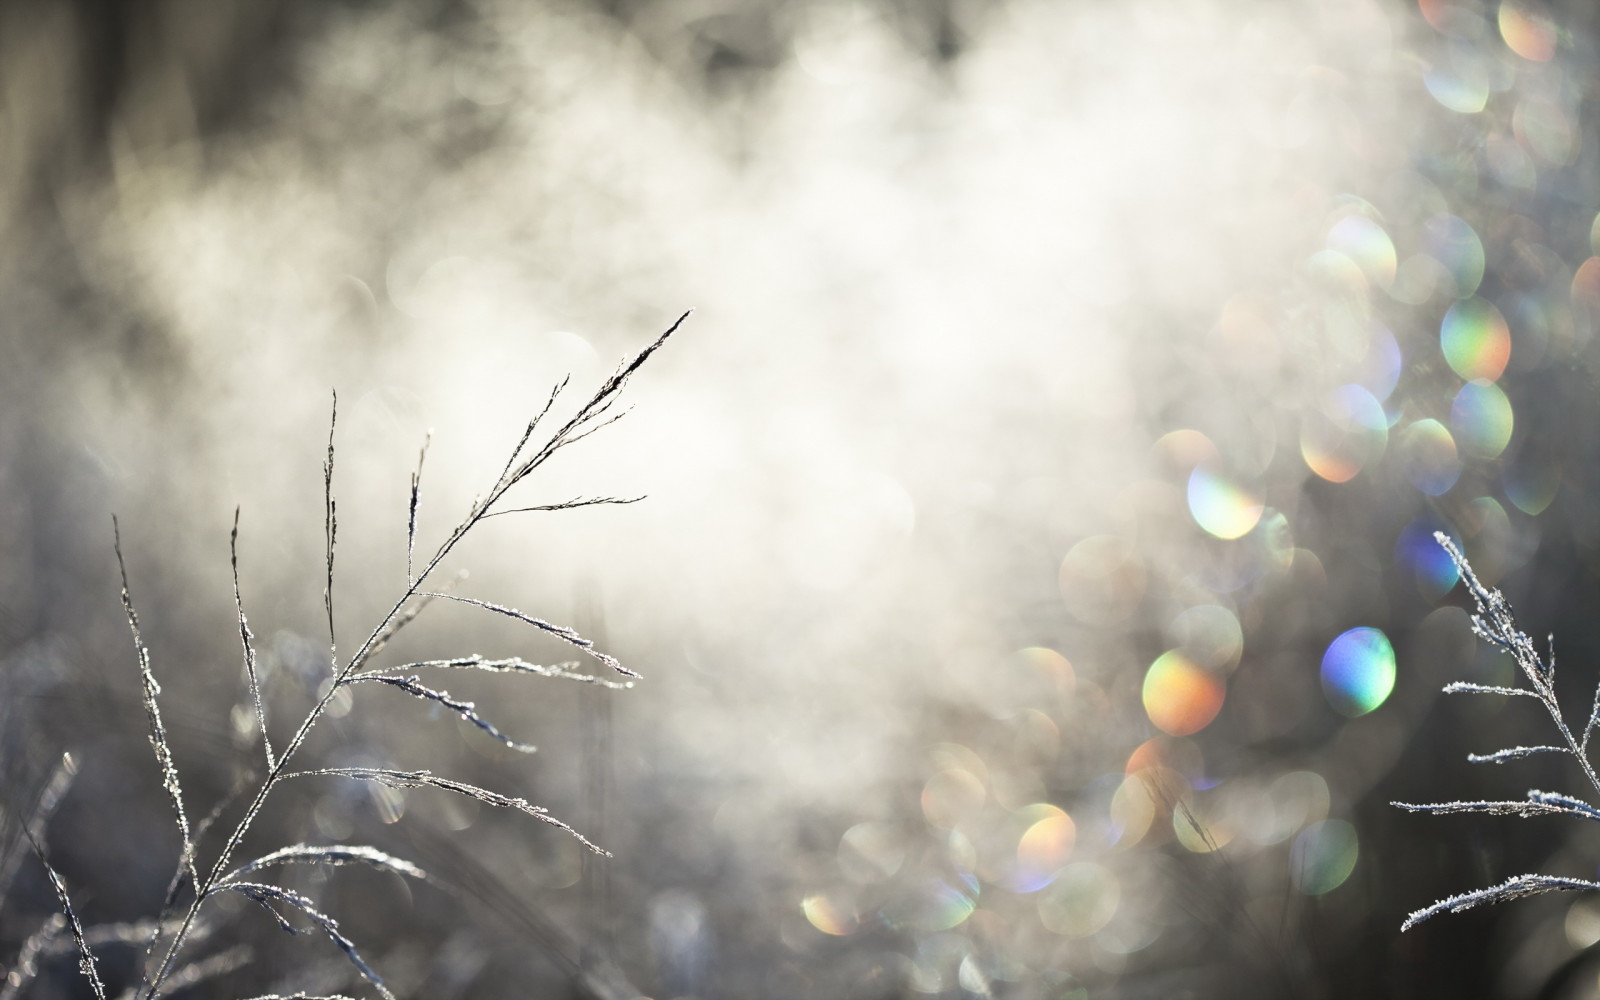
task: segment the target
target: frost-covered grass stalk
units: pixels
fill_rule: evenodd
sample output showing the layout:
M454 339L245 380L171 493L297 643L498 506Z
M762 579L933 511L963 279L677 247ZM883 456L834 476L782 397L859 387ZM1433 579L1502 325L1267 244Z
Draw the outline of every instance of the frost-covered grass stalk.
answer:
M1554 689L1555 665L1552 635L1548 640L1546 657L1540 657L1531 638L1518 627L1511 606L1499 590L1485 589L1456 545L1441 531L1434 535L1452 559L1477 608L1472 618L1473 632L1512 656L1529 686L1503 687L1455 681L1442 689L1447 693L1470 693L1532 698L1544 705L1561 741L1554 745L1516 746L1487 754L1468 755L1471 762L1501 763L1547 752L1574 757L1593 790L1600 798L1600 779L1589 757L1590 740L1600 725L1600 685L1580 734L1575 734L1565 719ZM1457 912L1481 905L1553 891L1600 890L1600 882L1561 876L1522 874L1497 885L1451 896L1411 913L1401 926L1403 931L1442 912ZM1600 821L1600 808L1583 799L1555 792L1529 790L1525 800L1493 801L1458 801L1426 804L1392 803L1408 811L1438 813L1481 813L1524 817L1562 814Z
M569 679L621 689L631 685L576 671L575 664L539 665L516 658L490 659L474 654L387 666L372 666L373 658L433 600L454 601L512 618L564 642L626 678L639 676L575 631L504 605L429 586L440 565L479 522L503 514L634 502L614 497L581 498L543 506L505 507L507 494L559 452L626 414L614 408L628 380L687 318L686 312L652 343L619 367L571 417L535 448L530 443L568 382L563 379L523 430L496 480L420 566L415 558L424 446L411 480L407 523L406 582L391 606L351 655L341 661L336 647L333 589L338 518L333 487L338 400L334 399L325 465L325 606L330 647L330 676L313 707L276 752L268 731L268 716L258 677L256 653L239 586L237 511L231 541L235 599L245 675L261 739L264 775L248 794L248 806L213 857L201 863L203 837L228 805L226 800L200 822L192 825L160 710L160 691L132 599L118 533L114 533L124 606L135 647L151 741L180 837L179 859L159 919L133 929L145 951L141 982L124 997L147 1000L238 966L228 951L186 965L181 962L186 945L195 945L209 930L201 919L206 902L222 893L233 893L259 904L286 932L304 932L286 915L294 912L333 942L381 997L394 996L335 921L301 893L262 879L269 870L291 864L361 864L413 878L428 877L418 866L369 846L293 844L237 865L234 854L278 787L288 780L342 777L398 788L431 787L521 812L563 830L598 855L607 853L545 810L521 799L420 770L335 766L296 770L291 767L310 733L341 689L382 685L442 706L511 748L528 753L534 747L512 739L479 714L474 704L423 683L422 675L442 670L473 670ZM24 947L18 965L29 964L68 926L81 957L80 965L98 997L106 997L93 952L93 934L81 928L61 879L49 869L65 919L53 918Z

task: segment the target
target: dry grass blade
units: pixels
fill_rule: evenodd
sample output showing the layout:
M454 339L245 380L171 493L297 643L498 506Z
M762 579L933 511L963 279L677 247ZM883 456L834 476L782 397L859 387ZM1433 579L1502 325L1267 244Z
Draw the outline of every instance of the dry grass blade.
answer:
M592 684L614 690L632 690L632 681L613 681L575 670L576 662L548 665L532 663L518 658L488 659L479 654L471 654L463 657L406 663L395 667L377 668L355 675L350 681L398 676L414 670L431 668L480 670L499 673L520 673Z
M251 631L243 608L239 577L238 542L240 509L236 507L234 522L230 537L230 551L235 601L248 684L264 746L268 771L274 769L276 765L268 730L257 670L257 660Z
M621 674L635 678L641 677L638 673L624 666L615 658L595 648L593 641L584 637L571 627L558 625L533 616L511 607L479 599L436 592L425 596L445 599L486 609L526 623L575 647Z
M41 864L45 870L57 897L80 956L79 969L88 980L95 995L100 1000L106 1000L106 990L98 974L97 962L90 945L84 937L83 929L78 917L72 906L66 887L60 876L48 862L42 848L31 832L25 830L25 834Z
M553 504L507 509L485 513L484 518L519 513L559 511L598 505L624 505L636 503L647 498L642 496L627 498L608 497L578 498Z
M293 907L308 918L336 944L367 981L387 1000L394 1000L394 994L386 987L381 978L360 955L352 942L341 933L336 920L318 910L309 898L292 890L268 884L247 882L234 882L220 888L239 893L256 902L275 918L280 927L289 933L298 935L304 932L286 919L272 904L283 903Z
M1507 696L1524 696L1537 698L1538 694L1534 691L1526 689L1484 685L1468 682L1452 682L1441 689L1445 693L1474 693L1491 694Z
M332 397L327 454L324 465L325 527L325 561L326 565L325 602L332 669L337 674L339 668L338 662L333 603L333 587L335 552L337 529L336 504L333 492L333 480L335 453L335 442L334 437L337 424L337 392L333 391Z
M601 420L615 403L630 377L647 361L688 318L692 310L684 313L653 342L628 361L624 362L579 411L549 439L545 446L502 478L503 485L491 494L484 508L491 506L509 487L521 481L558 451L610 422ZM521 445L513 455L513 464L521 449Z
M1474 763L1501 763L1534 755L1546 753L1569 753L1568 749L1564 747L1542 745L1533 747L1523 746L1509 748L1487 754L1468 754L1468 761Z
M1535 697L1544 706L1564 745L1518 746L1483 755L1469 755L1469 761L1500 763L1546 753L1568 753L1575 758L1592 788L1600 794L1600 779L1587 755L1587 745L1600 711L1600 693L1580 740L1566 723L1554 686L1555 663L1552 638L1548 658L1541 659L1531 638L1518 627L1512 607L1500 591L1487 588L1477 577L1456 543L1440 531L1434 537L1450 557L1476 608L1472 621L1474 634L1511 654L1530 686L1526 689L1457 682L1444 687L1446 693L1480 693ZM1469 813L1518 816L1568 815L1600 822L1600 808L1582 799L1560 793L1529 790L1525 801L1459 801L1427 804L1391 803L1408 811L1442 814ZM1523 874L1491 887L1448 897L1412 913L1402 925L1403 931L1442 912L1454 912L1543 892L1600 889L1600 883L1555 876Z
M1391 802L1392 806L1412 812L1440 814L1477 813L1491 815L1513 815L1521 817L1563 814L1600 821L1600 810L1581 800L1560 794L1531 790L1526 800L1490 801L1458 801L1439 803L1415 803Z
M166 889L158 921L149 921L139 992L149 986L149 966L162 934L169 931L184 933L181 924L175 927L168 919L174 912L186 872L182 863L175 870ZM197 846L226 809L238 800L251 776L249 772L238 779L232 789L215 804L210 812L195 826L193 839ZM191 940L203 936L204 927L197 924L190 934ZM198 894L200 885L196 883L195 887Z
M398 668L363 671L370 659L431 601L440 598L485 608L531 625L579 649L623 675L638 677L575 630L490 601L455 596L446 589L424 591L422 587L459 543L505 494L560 450L615 419L606 417L628 379L688 319L685 313L649 345L625 363L537 451L527 454L533 433L552 408L566 381L553 390L543 409L528 424L490 492L473 503L468 512L421 565L415 563L415 548L424 448L412 477L407 523L407 586L343 664L339 664L333 592L338 513L333 490L338 395L332 397L327 453L323 466L325 518L325 609L333 674L306 715L276 754L267 746L269 768L202 880L194 867L194 846L154 696L157 690L126 586L126 570L123 566L124 597L141 660L156 743L184 834L183 864L196 891L141 992L145 1000L154 1000L168 984L204 901L219 889L240 892L267 908L286 929L294 929L277 909L281 904L299 909L328 933L365 973L370 972L332 920L290 890L237 880L245 868L225 876L232 858L280 781L290 776L329 775L383 783L398 788L437 787L495 806L516 809L567 832L592 852L607 854L565 824L524 800L419 771L411 772L373 768L339 768L293 772L287 768L342 686L357 680L376 681L450 708L510 746L522 748L479 717L473 704L427 687ZM561 667L545 668L514 659L493 661L474 656L421 665L537 674L621 687ZM335 849L297 846L266 857L285 864L293 860L337 863ZM235 592L248 671L254 648L237 587L237 537L234 533ZM253 674L252 696L266 743L264 702ZM571 500L548 509L633 501L609 498ZM343 858L373 862L374 856L357 859L348 849ZM175 880L167 905L174 903L179 880ZM117 547L119 566L123 565L119 539ZM393 858L383 864L405 864Z
M565 389L570 381L570 375L564 377L554 385L542 409L529 421L496 481L496 492L505 486L515 464L531 437L535 429L552 408L556 400Z
M427 594L417 594L415 600L399 611L375 634L363 660L369 660L380 651L404 628L412 622L433 602L434 598ZM467 576L464 571L446 585L446 590L452 588Z
M419 880L428 880L428 874L414 864L367 845L343 845L321 846L299 844L282 848L247 863L223 878L211 891L218 891L241 876L262 868L288 864L319 864L335 866L350 864L361 864Z
M407 545L407 586L415 583L413 565L418 512L420 501L420 484L422 471L431 437L431 430L425 436L416 467L412 475L408 514Z
M477 713L475 703L454 698L447 692L423 686L418 677L395 677L368 673L352 677L347 683L364 680L378 682L398 689L417 698L440 704L454 712L461 718L477 727L504 745L519 752L532 753L538 749L533 745L513 740Z
M340 994L319 994L315 995L302 993L297 993L289 995L271 994L252 997L247 1000L354 1000L356 999Z
M141 675L143 700L150 731L149 738L162 773L162 783L171 801L182 841L180 861L195 885L199 886L199 878L194 865L195 850L190 827L183 801L182 790L158 704L160 689L152 671L149 651L143 639L130 593L125 560L120 545L120 532L117 520L113 516L114 548L121 576L121 597L132 634Z
M611 855L584 837L567 824L550 815L547 809L533 805L522 798L503 795L481 787L436 776L428 771L403 771L388 769L351 767L319 769L288 774L283 777L338 776L373 782L400 789L424 787L434 787L454 792L496 807L515 809L566 832L595 854L607 857Z
M1407 930L1419 923L1443 912L1458 912L1478 906L1554 891L1585 891L1600 890L1600 882L1555 876L1524 874L1509 879L1498 885L1452 896L1411 913L1401 927Z

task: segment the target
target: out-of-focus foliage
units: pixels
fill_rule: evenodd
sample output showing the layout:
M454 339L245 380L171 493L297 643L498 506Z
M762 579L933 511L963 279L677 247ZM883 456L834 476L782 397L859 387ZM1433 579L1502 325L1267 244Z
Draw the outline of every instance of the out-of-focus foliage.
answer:
M137 746L143 710L117 613L106 514L123 513L130 559L151 580L140 612L153 653L182 675L163 709L178 765L212 794L226 791L256 713L240 693L227 565L228 516L244 504L241 560L271 716L304 711L320 660L321 474L314 461L329 384L348 402L346 559L342 603L358 613L405 574L406 477L431 426L438 530L473 500L470 476L506 446L479 429L515 425L555 377L598 375L665 315L697 305L696 326L640 390L641 413L530 488L530 506L599 491L648 501L501 524L464 558L495 592L600 632L647 680L612 704L571 691L527 701L482 676L451 684L541 747L531 778L485 733L395 732L357 709L330 722L379 757L456 758L494 788L516 781L619 856L597 868L570 845L399 789L311 794L285 819L331 843L387 829L423 863L488 898L497 917L419 920L389 882L308 882L293 889L364 899L373 959L419 995L520 995L563 972L551 926L570 930L653 996L1551 995L1594 983L1600 902L1552 895L1397 932L1417 903L1526 869L1588 878L1600 855L1567 826L1399 815L1387 801L1514 797L1550 781L1541 758L1461 774L1460 757L1520 741L1514 705L1439 703L1443 681L1509 679L1471 637L1441 530L1524 611L1529 632L1563 634L1564 685L1592 687L1597 500L1600 148L1591 104L1599 63L1593 10L1584 4L1147 1L1124 3L203 3L18 5L1 15L0 641L5 784L25 800L66 748L83 767L48 836L88 922L147 917L167 875L139 865L171 839L157 776ZM404 659L529 654L513 633L462 615L416 636ZM0 939L14 952L51 912L43 876L22 873L0 913ZM253 988L285 957L266 949L229 981Z

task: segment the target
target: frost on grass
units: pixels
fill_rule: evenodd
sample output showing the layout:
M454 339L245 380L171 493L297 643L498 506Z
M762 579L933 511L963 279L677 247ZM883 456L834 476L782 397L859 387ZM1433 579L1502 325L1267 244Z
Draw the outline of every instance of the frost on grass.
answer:
M106 1000L107 994L98 972L97 960L84 934L84 930L77 914L73 907L66 887L60 876L48 862L42 849L31 833L25 829L25 833L47 875L52 887L56 894L62 911L80 956L79 969L89 982L97 1000Z
M577 631L501 603L450 593L453 583L433 581L461 541L487 517L632 503L643 498L583 497L557 503L512 505L511 492L555 455L627 414L616 406L629 379L689 317L685 312L650 344L625 361L540 444L535 437L568 383L562 380L522 431L495 481L429 555L417 547L426 441L410 478L405 529L405 587L351 653L340 654L334 601L338 513L335 493L337 396L332 398L326 456L323 463L325 564L324 597L331 675L306 717L276 750L270 739L254 641L239 584L238 510L230 538L235 607L249 698L261 733L266 772L251 789L249 779L236 790L246 804L236 826L200 867L197 846L232 796L197 826L191 827L158 700L160 692L130 594L119 534L113 535L122 581L122 600L134 643L152 742L164 789L170 797L181 840L180 859L158 919L150 923L140 984L130 997L147 1000L220 974L248 957L231 951L185 965L179 954L203 936L202 905L218 892L240 893L268 910L286 931L303 932L289 917L295 911L334 941L372 986L387 998L391 994L330 916L318 910L308 898L283 887L243 879L249 873L286 864L363 864L412 878L427 878L417 866L371 847L292 844L238 866L231 861L274 791L285 778L316 775L339 776L402 788L434 787L502 808L518 810L564 831L595 854L610 856L571 827L526 800L421 771L352 767L290 771L289 766L340 689L361 682L389 687L448 709L511 748L530 752L534 747L511 739L479 713L475 704L423 683L417 670L462 669L572 680L621 690L632 685L580 673L572 663L546 667L519 658L489 659L477 654L403 664L397 667L373 666L374 658L435 600L453 601L511 617L569 645L626 678L640 676ZM97 996L104 997L89 948L60 883L52 871L65 914ZM194 890L186 908L178 905L185 884ZM0 882L6 874L4 859L0 859Z
M336 866L360 864L421 880L428 879L427 873L414 864L367 845L342 845L318 846L299 844L279 849L245 864L220 880L216 888L220 889L244 875L262 868L291 864L312 864Z
M256 902L271 915L282 929L291 934L298 935L306 931L291 922L277 906L285 904L300 912L335 943L366 980L387 1000L395 1000L394 995L385 985L383 981L361 956L352 942L341 933L336 920L318 910L308 897L287 888L263 883L243 882L229 882L218 888L239 893Z
M562 829L594 854L610 857L610 853L597 846L567 824L556 818L542 807L533 805L523 798L508 796L474 785L437 776L426 770L404 771L388 769L347 767L321 769L287 774L283 777L337 776L376 783L399 789L433 787L457 793L489 805L520 811L544 823Z
M1444 693L1485 694L1536 698L1545 708L1561 742L1554 745L1519 746L1468 756L1470 762L1499 764L1537 755L1566 753L1575 759L1593 790L1600 797L1600 780L1587 754L1590 738L1600 724L1600 685L1597 689L1581 734L1575 734L1567 722L1554 690L1556 668L1552 635L1547 642L1547 654L1541 658L1531 637L1518 627L1512 607L1499 590L1486 588L1476 577L1463 554L1449 537L1438 531L1434 537L1448 553L1477 609L1471 620L1474 634L1512 656L1528 686L1490 686L1461 681L1444 686ZM1524 818L1562 814L1600 822L1600 808L1583 799L1561 793L1529 790L1524 800L1492 801L1457 801L1421 804L1396 802L1391 804L1408 811L1440 814L1473 813ZM1411 913L1402 925L1402 931L1441 913L1453 913L1479 906L1553 891L1600 890L1600 882L1550 875L1522 874L1497 885L1451 896Z
M514 740L507 736L490 722L477 713L475 703L458 699L452 696L448 692L423 686L419 677L400 677L376 674L351 679L374 681L388 685L420 699L434 702L456 713L464 720L469 722L509 748L525 753L535 752L536 746Z

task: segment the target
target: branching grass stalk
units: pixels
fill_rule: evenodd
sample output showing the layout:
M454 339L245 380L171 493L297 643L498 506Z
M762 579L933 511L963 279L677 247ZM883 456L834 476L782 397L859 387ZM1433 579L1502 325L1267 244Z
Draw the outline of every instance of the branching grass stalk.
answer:
M566 641L625 676L639 676L574 631L490 602L422 588L462 539L486 517L513 512L492 510L510 491L562 450L624 416L627 411L611 412L630 376L639 369L688 318L687 311L653 342L617 369L575 413L534 452L524 455L536 429L552 408L568 381L562 379L522 433L494 485L478 499L418 570L412 571L421 470L426 444L411 480L407 532L407 586L341 668L337 656L333 593L337 522L333 485L338 397L333 400L327 457L324 466L325 520L325 606L335 675L276 757L267 743L266 720L255 677L251 639L239 599L241 636L268 761L267 772L203 879L194 863L194 847L155 698L158 691L126 583L127 575L118 537L116 551L123 578L123 597L140 662L156 754L179 820L185 862L195 892L143 994L146 1000L155 1000L160 994L207 898L222 890L244 891L289 926L271 904L286 904L306 914L342 947L380 993L389 994L328 917L315 911L306 899L282 888L234 881L226 874L234 853L280 782L296 775L329 774L413 787L427 785L461 793L493 804L517 808L569 832L593 852L605 853L566 825L522 800L419 772L350 768L292 772L287 769L340 689L357 680L398 680L390 670L362 672L371 657L431 599L444 598L512 616ZM478 656L415 665L512 669L522 661L487 661ZM567 509L599 503L628 503L634 501L605 498L517 509L522 511ZM547 675L586 678L554 667ZM237 520L234 535L235 578L237 582Z
M1438 531L1434 536L1450 557L1476 608L1472 621L1473 633L1510 654L1528 683L1526 688L1455 682L1444 687L1444 692L1531 697L1542 703L1564 745L1515 746L1490 753L1469 755L1470 762L1498 764L1547 753L1566 754L1575 759L1593 791L1600 797L1600 778L1588 754L1591 738L1600 724L1600 685L1597 689L1581 736L1575 735L1565 718L1555 691L1555 659L1551 635L1545 658L1539 655L1530 636L1518 627L1512 607L1500 591L1487 588L1479 581L1462 552L1448 536ZM1440 814L1469 813L1518 816L1567 815L1600 822L1600 809L1590 802L1566 794L1529 789L1524 800L1468 801L1417 804L1396 802L1392 804L1408 811ZM1525 873L1490 887L1451 896L1411 913L1402 926L1403 931L1442 912L1456 912L1481 905L1552 891L1600 891L1600 881Z

